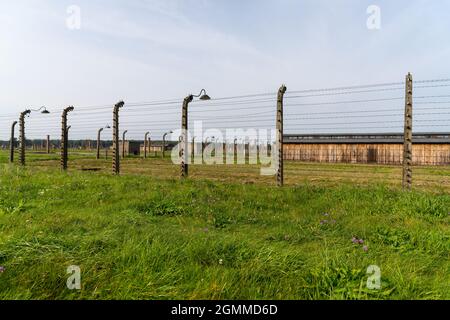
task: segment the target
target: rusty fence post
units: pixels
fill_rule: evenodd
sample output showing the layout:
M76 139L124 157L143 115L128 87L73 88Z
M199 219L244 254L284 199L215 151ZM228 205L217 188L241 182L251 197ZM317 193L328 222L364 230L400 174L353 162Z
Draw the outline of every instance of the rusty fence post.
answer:
M165 156L165 140L166 134L164 134L163 137L162 146L162 150L161 148L162 152L162 157L164 160Z
M187 160L188 150L188 107L189 103L193 101L194 95L189 95L184 99L182 109L182 121L181 125L182 133L181 133L179 146L180 146L179 154L181 161L181 177L185 179L188 175L188 158Z
M10 155L9 162L12 163L14 162L15 143L15 128L18 122L16 121L15 120L12 124L11 129L10 147Z
M405 96L405 103L404 126L404 140L403 163L403 180L402 185L404 190L411 190L412 186L412 153L413 113L413 80L412 76L409 72L406 78L406 82L405 87L406 91Z
M189 103L193 101L194 98L198 98L203 101L207 101L211 99L207 94L205 89L202 89L199 94L195 96L191 94L184 99L182 107L182 117L181 126L182 132L179 141L179 155L181 162L180 166L181 172L181 177L184 178L188 177L189 169L188 171L189 166L188 164L189 160L188 156L189 152L188 147L189 149L188 132L188 109Z
M278 154L277 155L277 185L281 187L284 185L284 165L283 160L284 162L283 138L283 103L284 95L287 89L285 85L282 85L278 91L277 104L277 109L276 130L276 134L277 142L276 140Z
M168 132L163 135L162 150L162 155L163 159L165 158L166 142L166 136L173 133L173 131L169 131L171 132Z
M67 114L75 109L71 106L64 109L62 115L62 121L61 142L61 169L65 171L66 169L67 171L68 153L68 137L67 118Z
M66 156L67 161L68 159L68 154L67 154L69 149L71 148L70 144L69 133L72 126L68 126L66 132L67 136L66 141L67 139L67 145Z
M98 130L97 137L97 151L96 158L97 160L100 159L100 155L101 141L101 134L104 129L105 128L101 128Z
M19 137L20 142L20 146L19 161L21 166L25 166L26 164L26 159L25 150L26 146L25 129L25 116L31 113L31 110L26 110L20 114L19 122L20 130L20 139Z
M237 140L239 139L235 138L234 140L233 153L233 164L236 165L237 163L237 151L238 153L237 146Z
M125 159L126 155L126 150L125 145L126 135L128 131L129 130L125 130L123 133L122 138L122 159Z
M46 150L47 154L50 154L50 135L47 135L46 142Z
M148 140L149 140L148 135L149 137L150 132L146 132L145 134L144 141L144 159L146 159L148 154L148 150L147 149L149 145Z
M149 137L148 140L148 156L151 157L151 153L152 143L151 137Z
M195 140L196 136L192 137L191 146L191 163L194 164L195 160Z
M120 174L120 163L119 142L119 109L123 107L125 102L121 101L115 105L113 111L113 174L117 175Z

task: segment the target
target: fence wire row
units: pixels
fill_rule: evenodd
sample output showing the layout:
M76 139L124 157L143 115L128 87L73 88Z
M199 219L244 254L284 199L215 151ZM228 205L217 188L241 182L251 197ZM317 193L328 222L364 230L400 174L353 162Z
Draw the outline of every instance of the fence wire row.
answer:
M303 90L287 90L282 99L283 169L285 183L291 185L309 182L320 184L336 184L346 182L366 184L381 183L401 185L404 167L405 127L405 82ZM274 177L280 168L278 162L272 175L263 174L261 168L270 166L278 147L276 134L280 128L277 118L279 100L275 91L266 93L195 100L189 103L186 142L190 176L248 183L274 183ZM118 146L121 160L121 172L127 174L146 174L158 177L176 177L180 175L179 165L173 158L179 151L180 127L183 115L182 99L168 99L136 102L126 102L120 113L120 142L126 130L125 141ZM413 100L412 127L413 137L412 150L413 184L418 187L437 188L450 188L450 78L414 81L412 96ZM68 115L69 168L90 171L109 171L112 159L113 130L112 104L77 106ZM25 147L28 160L27 165L51 169L59 165L61 138L61 108L48 107L49 114L33 112L25 120ZM0 135L4 154L8 154L12 122L18 120L18 114L0 114ZM17 163L20 132L17 127L14 143ZM101 134L98 156L97 143L100 128ZM238 154L243 151L243 161L238 161ZM47 135L51 143L47 147Z

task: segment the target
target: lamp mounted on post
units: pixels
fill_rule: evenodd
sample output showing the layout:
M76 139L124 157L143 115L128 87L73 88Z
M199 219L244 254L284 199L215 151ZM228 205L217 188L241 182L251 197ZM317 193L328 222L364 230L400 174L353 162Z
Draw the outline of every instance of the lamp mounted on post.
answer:
M31 109L28 109L24 111L20 114L19 122L20 130L20 148L19 159L20 165L25 166L26 162L25 147L26 147L25 128L25 117L30 115L33 112L39 112L42 114L49 114L50 112L44 106L40 108L35 110Z
M183 102L182 111L182 120L181 127L182 131L181 133L179 147L180 145L179 155L181 162L181 177L185 179L188 175L188 143L188 109L189 103L193 101L195 97L200 99L198 100L207 101L212 99L207 94L205 89L202 89L198 95L190 95L185 98Z

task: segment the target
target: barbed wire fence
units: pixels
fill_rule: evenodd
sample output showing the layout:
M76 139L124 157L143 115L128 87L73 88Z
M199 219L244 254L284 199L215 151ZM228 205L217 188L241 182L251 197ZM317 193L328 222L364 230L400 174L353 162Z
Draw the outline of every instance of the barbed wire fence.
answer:
M287 136L298 134L298 144L290 145L286 151L287 160L299 161L306 164L302 166L290 165L287 170L287 175L293 179L306 179L316 181L330 180L339 181L345 180L354 181L377 182L386 180L384 173L374 172L363 165L368 163L368 144L364 144L358 139L350 139L356 135L365 133L373 135L378 132L391 132L396 129L400 133L403 125L404 105L405 96L401 94L405 89L402 83L387 83L373 85L320 89L289 92L286 98L285 123ZM396 181L401 181L401 167L396 167L389 170L389 176ZM340 136L342 140L324 139L328 136ZM317 164L327 164L323 169ZM350 165L357 163L362 165L357 167ZM336 166L328 165L337 163L342 165Z
M402 183L402 165L404 161L405 107L406 99L404 81L371 85L297 91L290 91L286 97L285 121L287 140L293 142L285 151L286 159L305 163L303 167L291 165L288 170L288 177L305 177L309 180L345 180L372 183L377 182ZM450 79L415 81L413 100L413 124L410 129L414 132L412 159L415 185L448 182L448 176L443 167L438 179L432 179L428 166L441 166L450 164L449 157L449 106L443 107L449 95L441 90L447 88ZM440 99L437 107L431 99ZM326 168L322 164L341 164L340 166L331 165ZM433 139L440 135L440 139Z
M431 141L434 139L429 139L423 143L413 144L412 161L415 166L413 170L414 174L414 186L431 186L435 188L446 187L450 186L450 170L447 169L450 162L450 79L434 79L428 80L416 81L414 100L415 110L413 126L419 132L442 132L441 141Z
M262 159L270 157L274 162L277 143L277 92L214 98L207 101L195 100L189 104L188 116L187 155L189 162L189 177L253 183L275 184L278 170L284 168L283 178L288 186L307 182L337 184L345 181L368 184L379 183L401 185L405 167L405 105L407 97L405 81L376 84L304 90L287 90L283 98L283 162L275 164L272 176L261 174L261 168L272 165ZM172 161L172 154L177 154L182 114L182 99L174 99L128 102L120 110L120 138L127 129L127 157L120 160L123 174L147 174L155 177L180 177L179 163ZM413 86L412 143L413 186L435 186L450 185L450 118L450 79L415 80ZM69 169L100 171L111 171L113 126L112 113L114 103L100 105L78 106L68 115L69 135ZM58 151L61 133L61 108L49 108L50 114L31 113L26 122L28 165L51 168L58 166L61 155ZM17 114L0 115L0 133L2 137L8 136ZM100 156L97 160L97 139L100 133ZM40 143L33 146L30 139L39 139ZM144 148L147 148L148 158L144 159ZM48 134L52 147L47 149ZM175 146L175 150L164 150ZM146 144L144 137L150 138Z

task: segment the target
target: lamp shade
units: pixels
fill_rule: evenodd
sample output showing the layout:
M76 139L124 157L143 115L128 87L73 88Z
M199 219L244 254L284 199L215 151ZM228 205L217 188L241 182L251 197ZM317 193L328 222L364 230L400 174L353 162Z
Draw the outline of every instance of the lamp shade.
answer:
M207 95L207 94L203 94L205 95L202 95L199 99L204 101L211 100L210 96Z

